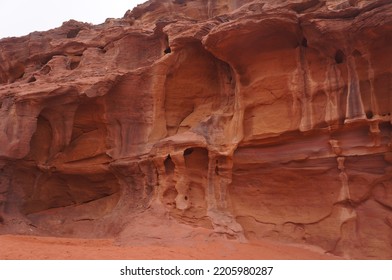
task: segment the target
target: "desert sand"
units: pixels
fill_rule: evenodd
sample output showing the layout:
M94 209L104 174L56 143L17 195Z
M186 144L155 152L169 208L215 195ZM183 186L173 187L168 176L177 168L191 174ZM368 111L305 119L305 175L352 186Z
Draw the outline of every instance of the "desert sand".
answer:
M155 259L174 260L212 260L216 259L227 260L280 259L298 260L321 259L340 259L330 254L326 254L316 247L281 244L273 242L260 242L256 244L239 243L235 241L223 241L203 242L196 244L179 244L175 246L171 245L170 246L158 245L141 246L137 244L125 246L118 245L114 240L108 239L88 239L44 237L32 236L2 235L0 238L0 259L27 260L99 260L151 260Z

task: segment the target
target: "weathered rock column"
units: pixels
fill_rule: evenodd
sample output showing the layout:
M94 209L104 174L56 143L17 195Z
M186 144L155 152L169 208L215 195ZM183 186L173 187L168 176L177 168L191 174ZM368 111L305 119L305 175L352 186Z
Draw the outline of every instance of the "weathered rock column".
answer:
M189 208L191 203L188 195L189 187L190 182L188 177L186 168L184 156L182 152L178 153L171 154L171 157L175 165L174 174L175 188L178 194L175 199L176 204L176 208L180 210L185 210Z
M244 234L242 226L238 223L230 212L227 203L226 195L228 186L231 182L231 175L233 163L231 157L224 156L220 156L211 150L209 153L208 178L207 192L206 192L208 207L207 212L214 227L214 231L221 234L225 234L228 238L237 239L244 242L246 240Z

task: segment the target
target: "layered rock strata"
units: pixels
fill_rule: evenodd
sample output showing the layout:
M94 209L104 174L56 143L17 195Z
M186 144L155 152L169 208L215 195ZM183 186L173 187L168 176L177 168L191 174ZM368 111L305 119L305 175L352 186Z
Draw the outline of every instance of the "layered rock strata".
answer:
M122 19L109 19L103 24L95 26L73 21L65 22L62 27L45 32L35 32L25 37L0 39L0 232L92 237L117 236L126 228L134 226L132 217L142 212L146 218L156 212L179 223L208 229L231 239L246 241L268 238L275 240L316 245L333 254L351 258L392 258L392 149L391 145L392 75L392 2L388 0L298 0L284 1L206 0L152 0L127 12Z

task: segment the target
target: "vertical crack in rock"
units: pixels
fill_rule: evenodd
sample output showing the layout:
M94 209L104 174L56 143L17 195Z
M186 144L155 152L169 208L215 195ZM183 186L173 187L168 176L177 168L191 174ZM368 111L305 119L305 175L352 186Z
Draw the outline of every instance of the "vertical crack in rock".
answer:
M300 131L306 131L311 130L313 126L312 119L312 110L310 93L309 84L309 69L307 64L306 55L306 48L300 45L299 50L298 78L299 88L301 95L301 111L302 109L301 116L301 121L299 127Z

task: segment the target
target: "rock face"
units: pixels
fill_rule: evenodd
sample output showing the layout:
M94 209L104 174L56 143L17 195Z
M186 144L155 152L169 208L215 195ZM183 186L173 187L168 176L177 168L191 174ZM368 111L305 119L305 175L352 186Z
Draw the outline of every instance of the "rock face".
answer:
M392 258L392 149L391 145L392 75L392 2L388 0L293 0L289 1L201 0L151 0L126 13L123 19L111 19L96 27L71 20L59 28L44 32L36 32L24 37L0 39L0 232L88 237L119 236L137 224L135 220L157 219L150 226L150 232L163 220L206 229L229 238L249 241L266 238L281 241L316 245L331 253L350 258Z

